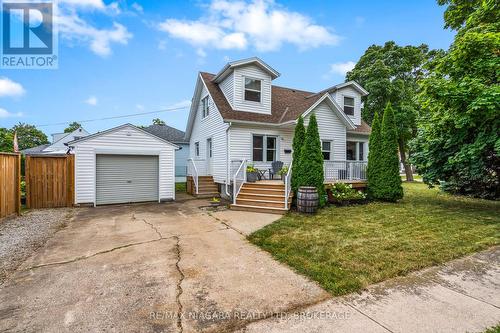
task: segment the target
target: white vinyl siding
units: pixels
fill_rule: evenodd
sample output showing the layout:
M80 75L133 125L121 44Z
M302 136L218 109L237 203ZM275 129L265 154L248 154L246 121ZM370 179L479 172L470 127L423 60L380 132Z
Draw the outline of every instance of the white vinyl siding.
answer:
M269 74L253 64L248 66L239 67L234 69L234 100L233 107L235 110L242 111L271 114L271 78ZM261 102L246 101L244 97L245 91L245 78L261 80Z
M157 155L159 160L159 194L160 200L170 200L175 198L175 194L174 190L175 186L175 147L163 141L145 133L131 126L127 126L74 144L75 160L75 204L91 203L95 203L96 197L96 154L139 155Z
M355 125L359 126L361 123L361 96L357 90L349 86L342 88L331 94L332 98L343 108L344 104L344 96L354 98L354 115L348 115Z
M195 161L199 175L207 175L210 170L215 182L220 183L224 183L226 179L226 160L226 131L228 124L224 123L222 117L209 94L209 100L210 114L207 118L202 118L202 105L201 100L198 104L198 108L194 117L193 126L190 138L190 155ZM207 141L210 137L212 141L212 157L210 160L211 165L207 166ZM203 86L200 96L206 96L208 93L207 88ZM196 156L195 147L195 142L199 142L199 156Z
M277 160L283 161L287 166L290 162L292 157L292 153L285 154L285 150L291 150L292 148L293 128L276 129L260 127L245 126L234 124L230 129L230 150L231 148L230 156L231 160L237 160L248 159L249 161L253 161L253 135L259 135L276 136ZM253 162L255 167L261 169L266 169L270 168L272 162L258 161Z
M233 107L234 89L234 74L232 71L219 85L224 95L231 106Z
M345 143L346 145L346 127L331 108L330 108L326 102L322 102L311 112L316 114L318 126L321 141L332 141L331 149L333 153L330 158L332 160L345 160L346 150ZM310 113L304 120L305 125L307 126L310 118Z

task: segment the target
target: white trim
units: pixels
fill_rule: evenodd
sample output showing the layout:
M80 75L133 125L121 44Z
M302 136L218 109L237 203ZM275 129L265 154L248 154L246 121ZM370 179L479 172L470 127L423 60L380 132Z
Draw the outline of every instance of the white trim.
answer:
M107 130L86 136L77 140L73 140L73 141L67 143L68 146L73 147L74 147L80 143L88 140L96 138L103 135L112 133L127 127L129 127L134 130L136 130L149 136L157 140L165 143L170 145L176 149L180 148L176 145L159 137L144 130L129 123L125 124L121 125Z
M304 118L315 109L318 105L324 101L325 101L329 102L330 106L330 107L337 115L347 128L348 131L349 129L353 130L357 127L356 126L349 117L349 116L345 114L338 104L331 97L329 93L326 93L317 101L305 112L302 115Z
M260 67L271 75L272 79L275 79L280 76L280 73L278 72L259 58L257 57L250 58L239 60L227 63L216 75L212 80L213 82L218 83L224 79L228 75L230 71L237 67L239 67L251 64L255 64Z

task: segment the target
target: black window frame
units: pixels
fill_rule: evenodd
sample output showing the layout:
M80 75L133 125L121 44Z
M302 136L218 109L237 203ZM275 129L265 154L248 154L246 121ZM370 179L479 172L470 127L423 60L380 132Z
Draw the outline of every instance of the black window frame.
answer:
M261 162L266 163L273 162L278 160L278 153L279 151L278 146L279 142L278 140L278 136L271 135L257 134L252 134L252 160L255 162ZM256 147L255 145L255 137L262 137L262 147ZM274 148L268 148L268 139L274 139ZM255 151L260 149L260 159L255 159ZM273 160L268 159L268 152L273 151Z
M329 140L323 140L325 141L321 141L321 147L323 158L326 161L330 161L332 156L332 153L333 141ZM328 143L329 145L329 150L324 149L323 143ZM325 154L328 154L328 158L325 158Z

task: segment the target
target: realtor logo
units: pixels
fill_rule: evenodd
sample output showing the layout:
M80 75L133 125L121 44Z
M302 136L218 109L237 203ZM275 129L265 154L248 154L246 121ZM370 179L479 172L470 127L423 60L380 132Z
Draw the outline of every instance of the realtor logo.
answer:
M56 69L58 64L57 49L57 36L53 20L54 16L54 3L45 1L43 2L37 1L30 2L2 1L2 12L1 35L2 39L1 48L1 68L29 69Z

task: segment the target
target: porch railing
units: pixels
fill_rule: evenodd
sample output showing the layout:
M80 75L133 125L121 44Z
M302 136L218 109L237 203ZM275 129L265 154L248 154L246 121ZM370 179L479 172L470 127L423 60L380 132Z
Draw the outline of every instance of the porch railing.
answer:
M324 161L324 175L325 181L338 181L367 180L367 161L350 161L344 160L342 161Z
M286 173L284 181L285 185L285 209L288 209L288 205L291 191L291 183L293 159L290 160L292 161L290 161L287 174Z
M246 159L241 161L239 166L234 174L233 179L233 204L236 204L236 199L240 191L242 186L246 181L247 177L246 178L247 161Z
M195 161L191 158L189 158L188 161L187 171L187 175L192 176L194 182L195 188L195 193L198 194L199 194L198 189L198 178L199 176Z

